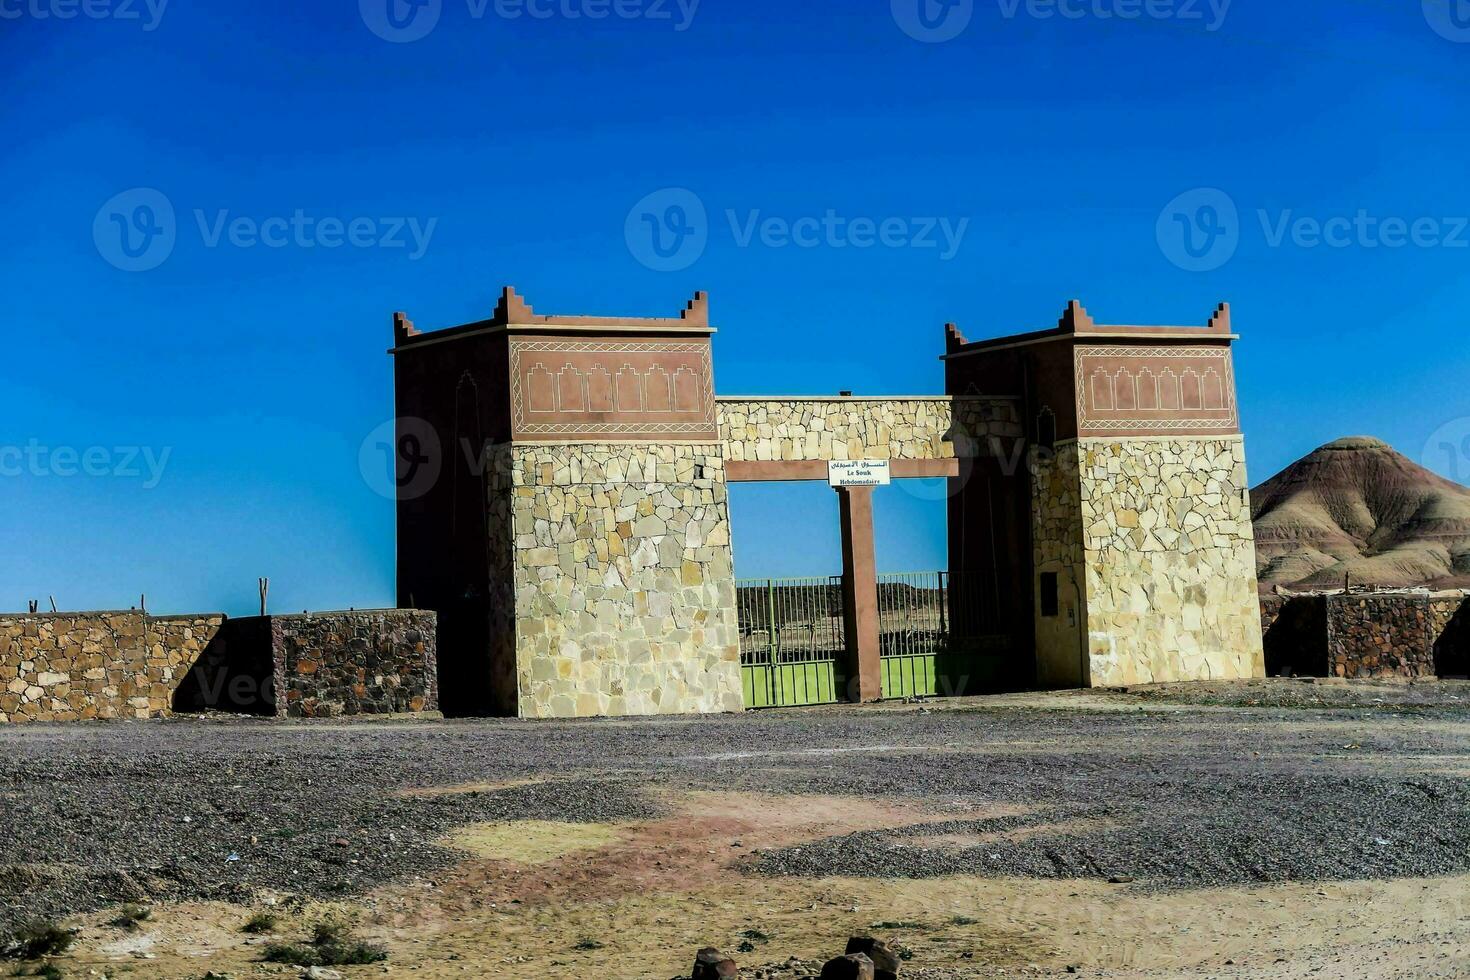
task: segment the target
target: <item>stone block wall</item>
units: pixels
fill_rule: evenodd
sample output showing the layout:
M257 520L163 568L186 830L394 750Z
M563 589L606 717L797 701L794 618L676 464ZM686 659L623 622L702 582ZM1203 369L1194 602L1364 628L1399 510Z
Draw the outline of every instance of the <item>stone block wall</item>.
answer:
M143 718L167 716L173 710L173 691L221 627L224 616L152 617L133 611L0 616L0 722L67 721L100 718Z
M761 400L743 399L717 399L719 430L728 461L785 461L871 459L939 459L955 457L955 448L948 436L953 424L953 408L949 397L900 399L857 398Z
M526 718L738 711L743 709L726 479L720 447L708 444L581 444L577 445L518 445L511 449L511 550L515 599L515 666L518 715Z
M1411 678L1436 676L1431 629L1430 602L1427 594L1381 593L1333 595L1326 597L1328 676L1352 678Z
M1090 684L1101 686L1203 679L1238 679L1264 676L1262 635L1243 441L1237 437L1085 439L1078 441L1081 513L1085 555Z
M516 475L518 452L510 443L495 445L491 451L492 466L487 483L487 568L488 650L485 668L488 672L487 684L491 700L490 708L498 715L516 717L520 710L516 609L516 558L518 539L514 514L516 509ZM452 651L457 657L470 651Z
M1086 613L1084 558L1080 510L1079 458L1074 445L1059 446L1056 452L1040 447L1031 447L1029 463L1034 483L1032 495L1032 535L1037 683L1044 687L1076 687L1088 684L1082 626ZM1042 609L1042 583L1046 575L1056 576L1057 610L1052 616Z
M1025 461L1021 451L1025 446L1025 428L1020 418L1020 401L1014 398L974 396L956 396L951 399L952 421L949 436L958 456L979 457L996 456L1008 461L1012 472L1019 472L1019 468Z
M413 713L438 710L436 647L436 620L435 613L415 610L368 610L269 617L278 717L333 717L366 714Z
M1470 603L1465 592L1429 593L1421 589L1371 592L1339 592L1269 595L1261 597L1268 674L1274 675L1316 676L1367 679L1409 679L1439 676L1463 676L1470 672Z
M367 610L228 619L178 688L174 698L176 710L184 712L209 710L274 717L334 717L367 714L430 712L438 711L438 687L435 613L415 610Z

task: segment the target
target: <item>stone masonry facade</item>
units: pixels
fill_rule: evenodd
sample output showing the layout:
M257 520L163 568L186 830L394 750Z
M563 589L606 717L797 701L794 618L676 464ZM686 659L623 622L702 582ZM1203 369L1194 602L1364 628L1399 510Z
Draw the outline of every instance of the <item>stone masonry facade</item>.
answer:
M954 443L948 439L954 418L949 398L873 399L827 399L807 398L780 400L718 399L719 429L728 461L787 461L871 459L939 459L955 457Z
M224 616L154 617L132 612L114 612L0 616L0 722L14 722L163 717L172 713L173 691L223 624Z
M1032 451L1034 551L1036 576L1038 681L1044 685L1110 686L1198 679L1236 679L1263 676L1264 660L1243 444L1239 438L1086 439ZM1053 614L1042 609L1041 585L1048 574L1056 576L1057 608Z
M800 398L768 400L727 398L717 399L719 430L727 461L757 461L795 462L861 459L917 460L953 459L958 455L980 456L1008 452L1022 433L1014 398L946 397L923 398Z
M374 610L270 617L278 717L333 717L358 715L432 712L438 709L435 614L416 610Z
M1087 619L1090 684L1104 686L1200 679L1239 679L1264 676L1264 662L1243 440L1236 438L1083 439L1078 443L1082 527L1087 581Z
M515 673L519 716L535 718L733 711L743 710L724 458L716 444L515 445L510 451L512 556L515 598Z
M487 620L488 644L486 668L493 709L502 716L519 716L521 700L519 676L516 577L518 535L515 530L516 491L518 451L514 444L504 443L490 447L491 468L486 482L487 504Z
M1029 454L1032 477L1033 561L1037 593L1033 598L1038 610L1042 610L1041 583L1054 575L1057 600L1055 613L1036 616L1037 683L1045 687L1082 686L1086 684L1080 623L1086 609L1082 530L1079 522L1080 490L1077 453L1074 446L1064 446L1055 451L1033 446Z

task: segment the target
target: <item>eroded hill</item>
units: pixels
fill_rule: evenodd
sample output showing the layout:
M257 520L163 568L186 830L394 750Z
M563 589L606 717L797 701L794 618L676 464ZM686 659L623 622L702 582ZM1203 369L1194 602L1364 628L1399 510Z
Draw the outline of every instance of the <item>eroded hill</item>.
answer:
M1346 579L1358 586L1470 588L1470 490L1417 465L1377 438L1349 436L1319 448L1251 491L1259 577L1263 588L1279 585L1298 590L1342 587Z

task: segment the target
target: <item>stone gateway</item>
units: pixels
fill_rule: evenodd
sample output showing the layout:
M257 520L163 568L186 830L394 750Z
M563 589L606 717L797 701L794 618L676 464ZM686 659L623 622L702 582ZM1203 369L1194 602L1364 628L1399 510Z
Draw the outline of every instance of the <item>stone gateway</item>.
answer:
M1253 544L1233 373L1229 311L1223 304L1204 328L1101 326L1074 302L1054 330L973 343L947 328L946 396L717 398L707 295L699 293L676 318L541 316L509 287L489 319L426 334L401 313L394 316L397 435L399 605L438 612L440 698L447 713L556 717L735 711L744 707L728 483L757 480L831 480L831 463L870 461L893 479L947 477L951 580L978 583L999 619L984 626L1001 661L1000 684L1062 686L1264 676ZM843 513L847 652L841 673L852 701L879 697L878 588L872 566L871 480L838 487Z

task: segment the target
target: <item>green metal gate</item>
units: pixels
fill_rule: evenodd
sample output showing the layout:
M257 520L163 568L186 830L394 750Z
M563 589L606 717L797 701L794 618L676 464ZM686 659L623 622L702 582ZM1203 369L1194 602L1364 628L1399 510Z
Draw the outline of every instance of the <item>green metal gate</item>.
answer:
M845 649L841 576L830 577L736 580L744 702L748 708L825 704L837 701L846 679L839 675L839 665Z
M946 652L949 618L946 576L944 572L882 574L878 576L878 601L883 697L887 699L941 694L939 662Z
M975 692L994 683L1001 674L1009 637L1002 629L993 579L977 575L956 575L943 571L878 575L878 594L882 692L884 699L933 696L957 696Z

